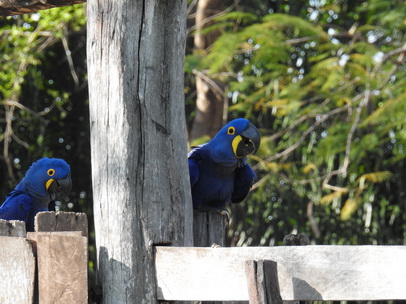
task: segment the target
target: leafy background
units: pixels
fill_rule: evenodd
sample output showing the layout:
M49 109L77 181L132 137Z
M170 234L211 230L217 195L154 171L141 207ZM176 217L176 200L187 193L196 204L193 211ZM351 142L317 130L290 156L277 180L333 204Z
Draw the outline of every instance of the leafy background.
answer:
M406 3L400 0L388 1L376 0L272 1L242 0L238 2L225 1L227 8L206 31L220 31L220 35L209 49L199 52L192 47L194 31L191 23L186 51L185 72L186 121L191 125L195 114L195 71L226 85L228 107L227 120L244 116L258 126L262 135L262 143L259 152L249 160L257 174L257 180L247 200L231 207L231 220L228 232L228 241L232 246L279 245L287 233L305 233L316 244L406 244L406 176L405 159L406 137L406 96L405 53ZM16 184L33 161L44 156L65 158L72 167L73 191L69 198L56 206L62 211L85 211L89 216L92 242L94 237L92 217L92 200L86 60L86 21L84 4L0 19L0 193L3 198ZM94 246L90 246L91 254L90 269L94 260ZM190 1L189 6L192 15L195 1Z

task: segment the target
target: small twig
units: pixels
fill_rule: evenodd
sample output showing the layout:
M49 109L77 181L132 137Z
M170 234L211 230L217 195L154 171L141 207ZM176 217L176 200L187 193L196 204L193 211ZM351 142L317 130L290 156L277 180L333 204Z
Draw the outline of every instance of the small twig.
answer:
M346 104L345 106L338 108L335 109L325 114L313 115L319 117L319 119L315 122L304 132L303 133L299 140L293 144L293 145L281 152L277 154L266 159L265 161L268 162L284 157L288 155L298 148L298 147L305 139L312 132L322 123L328 119L332 116L344 111L346 111L350 106L350 104Z
M30 147L28 143L22 140L16 135L15 134L14 132L12 135L13 140L19 144L23 146L27 149L29 149L29 147Z
M224 15L229 12L233 10L236 5L234 2L233 4L224 10L218 13L206 18L202 21L200 23L196 24L189 29L187 31L187 35L196 30L203 27L203 26L211 21L216 18L220 16Z
M68 42L65 36L62 36L61 40L65 51L66 56L69 66L71 74L75 84L75 91L78 87L79 89L80 83L79 78L76 72L75 68L69 47Z
M195 7L198 0L193 0L187 8L187 16L189 16L191 12L194 8Z
M348 167L350 163L350 156L353 137L356 130L359 124L362 110L368 103L370 99L370 91L371 90L367 89L364 95L364 99L360 103L356 110L355 117L350 130L347 136L345 154L343 163L339 169L334 171L330 172L323 182L323 187L329 189L336 191L339 191L341 188L329 185L329 181L333 176L338 175L347 175Z
M383 62L389 58L398 54L404 55L406 52L406 43L401 47L396 49L385 54L384 55L382 58L382 62ZM400 61L399 59L398 61Z
M307 216L309 220L311 228L317 239L318 238L321 236L321 233L316 220L313 213L313 208L314 204L313 202L309 202L307 206Z
M292 45L299 44L305 42L306 42L317 39L319 37L315 36L307 36L309 37L305 37L290 39L285 41L285 44Z
M269 140L273 140L282 136L292 130L298 125L302 123L304 121L318 116L321 114L312 113L314 114L310 114L304 115L300 117L291 124L290 123L289 127L279 132L274 134L269 137ZM319 108L321 108L325 105L330 102L330 99L328 98L321 103L323 104L320 104Z
M218 101L219 99L219 101L223 100L225 92L211 79L205 74L202 72L195 69L193 70L193 74L203 79L211 88L215 94Z
M49 112L50 111L46 111L36 112L18 102L19 101L10 100L8 100L4 102L3 105L8 106L13 106L25 111L36 117L40 117L43 116ZM55 105L51 105L52 108Z

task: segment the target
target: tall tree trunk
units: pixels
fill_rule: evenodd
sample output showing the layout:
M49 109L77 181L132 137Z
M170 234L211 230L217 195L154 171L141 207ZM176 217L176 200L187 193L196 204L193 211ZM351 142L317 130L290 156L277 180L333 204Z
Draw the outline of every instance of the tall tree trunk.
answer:
M182 0L124 0L120 1L106 0L88 0L88 68L89 76L92 170L96 243L98 255L98 276L103 292L103 303L156 303L156 286L153 255L153 244L169 244L179 246L192 244L192 207L188 174L184 116L183 69L186 17L186 2Z
M196 114L190 135L191 141L206 135L213 137L223 125L224 121L223 117L225 112L224 108L227 103L227 99L224 95L225 85L219 81L212 80L201 72L196 72L196 88L197 92L196 109ZM220 34L218 30L203 34L201 31L214 23L209 19L224 10L224 0L199 0L196 15L196 34L194 40L196 51L203 52L211 46Z

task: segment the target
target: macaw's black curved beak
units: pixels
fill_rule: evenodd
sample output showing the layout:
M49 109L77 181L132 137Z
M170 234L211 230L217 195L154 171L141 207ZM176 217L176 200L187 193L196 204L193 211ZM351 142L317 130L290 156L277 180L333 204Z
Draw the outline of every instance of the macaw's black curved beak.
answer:
M237 146L235 150L235 153L238 158L241 158L246 156L249 154L255 154L257 151L259 147L260 143L260 135L258 130L254 125L250 123L246 129L240 134L240 137Z
M67 175L65 178L61 179L52 179L48 180L47 185L47 190L52 200L61 200L65 198L70 194L72 186L72 183L70 175Z

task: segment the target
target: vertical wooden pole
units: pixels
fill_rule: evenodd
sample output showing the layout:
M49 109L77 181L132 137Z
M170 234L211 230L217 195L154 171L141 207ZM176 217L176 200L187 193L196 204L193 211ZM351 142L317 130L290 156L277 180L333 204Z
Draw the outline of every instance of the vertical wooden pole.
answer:
M187 160L186 126L184 110L183 74L186 33L186 0L87 0L87 56L89 80L92 174L94 202L94 218L98 259L98 278L102 291L103 304L130 303L157 303L154 255L154 245L164 244L178 246L191 245L193 241L192 231L192 207Z

